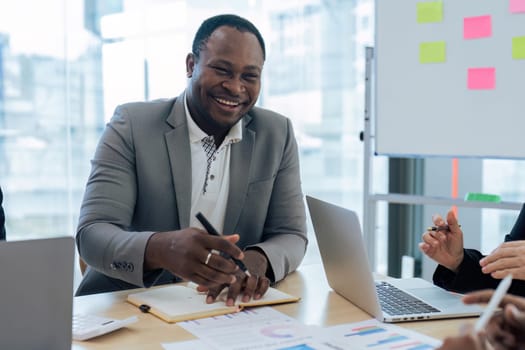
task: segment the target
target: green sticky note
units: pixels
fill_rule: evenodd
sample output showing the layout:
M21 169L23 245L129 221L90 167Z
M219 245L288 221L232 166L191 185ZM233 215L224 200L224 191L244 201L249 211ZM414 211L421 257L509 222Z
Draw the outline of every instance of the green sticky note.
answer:
M428 2L417 2L417 23L429 23L442 22L443 18L443 5L442 1L432 1Z
M515 59L525 59L525 36L520 36L522 37L516 37L512 38L512 58Z
M498 195L482 193L472 193L470 192L465 195L464 201L473 201L492 202L501 202L501 197Z
M420 63L442 63L446 61L446 45L444 41L440 41L436 42L426 42L420 43L419 53L419 57Z

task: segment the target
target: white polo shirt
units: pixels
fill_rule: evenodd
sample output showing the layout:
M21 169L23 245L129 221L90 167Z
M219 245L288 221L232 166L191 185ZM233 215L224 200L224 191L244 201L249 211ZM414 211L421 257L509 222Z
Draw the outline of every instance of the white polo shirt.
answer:
M214 151L214 145L213 136L208 135L202 130L198 126L191 117L188 107L186 95L184 95L184 102L189 134L191 153L192 179L192 191L190 217L190 226L205 229L195 217L196 213L201 212L216 229L219 233L230 234L235 232L223 232L225 214L227 205L230 181L230 154L231 144L242 141L242 122L240 120L232 127L220 146ZM211 148L206 152L205 147Z

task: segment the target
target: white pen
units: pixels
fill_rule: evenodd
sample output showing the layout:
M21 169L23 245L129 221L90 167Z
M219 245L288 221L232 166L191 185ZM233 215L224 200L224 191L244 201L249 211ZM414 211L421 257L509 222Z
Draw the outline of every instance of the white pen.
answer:
M498 307L501 301L505 295L512 281L512 276L513 275L509 274L500 282L496 290L492 296L487 306L480 317L477 321L475 325L474 330L476 333L484 329L490 319Z

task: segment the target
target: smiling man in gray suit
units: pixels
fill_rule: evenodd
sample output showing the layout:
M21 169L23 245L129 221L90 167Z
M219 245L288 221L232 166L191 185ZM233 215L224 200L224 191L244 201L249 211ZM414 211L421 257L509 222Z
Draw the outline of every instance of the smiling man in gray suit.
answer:
M77 291L77 295L169 283L184 279L197 283L200 289L208 292L207 302L213 302L220 291L228 287L228 305L240 294L245 300L262 297L270 283L278 281L297 268L304 256L307 244L305 211L300 181L300 172L297 146L290 120L279 114L254 106L259 95L265 54L264 41L256 27L248 21L235 15L220 15L208 19L202 23L194 39L192 49L186 60L188 87L179 97L161 101L130 103L119 106L104 132L96 151L81 210L77 236L77 243L80 254L89 267ZM210 236L194 216L201 211L223 237ZM233 261L216 252L222 252L243 261L250 273L246 274Z

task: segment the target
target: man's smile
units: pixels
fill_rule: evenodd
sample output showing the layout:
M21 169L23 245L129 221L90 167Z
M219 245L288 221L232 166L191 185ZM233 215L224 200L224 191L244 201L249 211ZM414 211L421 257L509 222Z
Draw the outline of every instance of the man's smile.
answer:
M241 104L237 101L228 100L223 98L218 97L214 97L215 100L220 104L225 105L231 107L236 107L240 105Z

